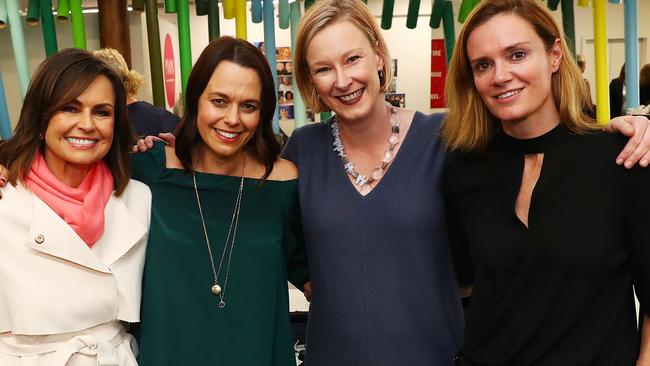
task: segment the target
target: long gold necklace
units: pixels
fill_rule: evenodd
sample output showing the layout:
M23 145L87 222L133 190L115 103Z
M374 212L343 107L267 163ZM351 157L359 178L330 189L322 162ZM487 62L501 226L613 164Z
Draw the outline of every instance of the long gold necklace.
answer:
M198 208L202 225L211 266L214 278L214 283L211 288L211 292L220 299L219 308L223 308L226 306L225 297L231 266L231 260L234 247L243 193L243 188L246 159L246 155L244 152L240 183L227 237L219 264L218 269L215 266L212 250L206 226L196 180L196 175L193 171L193 182L196 198ZM227 265L223 287L219 284L219 277L226 252L229 252Z

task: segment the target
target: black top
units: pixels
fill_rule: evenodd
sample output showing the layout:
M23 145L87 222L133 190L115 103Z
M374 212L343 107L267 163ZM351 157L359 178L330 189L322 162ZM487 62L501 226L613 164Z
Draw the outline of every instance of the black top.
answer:
M127 106L129 119L133 126L139 136L155 136L162 132L173 132L180 118L163 108L155 106L143 101L137 101Z
M463 365L533 365L537 366L600 365L624 366L635 364L639 346L632 284L642 304L646 303L650 295L650 233L647 229L647 211L650 206L650 171L635 167L630 171L615 165L615 158L625 142L622 136L600 132L577 136L558 126L543 136L527 140L517 140L500 132L485 154L450 153L446 180L450 234L460 285L473 285L473 292L466 318L465 340L460 355ZM524 154L544 153L542 170L531 199L528 228L516 217L514 206L523 174Z
M312 366L449 366L460 344L462 329L462 311L446 233L442 177L444 150L439 135L441 114L427 116L417 112L393 162L377 186L366 196L360 195L346 174L342 161L333 149L330 123L311 124L295 130L284 151L284 156L298 165L300 179L298 183L299 198L308 255L312 294L307 333L307 365Z

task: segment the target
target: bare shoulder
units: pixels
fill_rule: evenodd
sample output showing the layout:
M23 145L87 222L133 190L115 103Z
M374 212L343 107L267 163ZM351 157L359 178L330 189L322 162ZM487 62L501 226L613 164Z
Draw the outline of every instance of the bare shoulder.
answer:
M183 166L181 162L175 153L175 151L174 147L166 146L165 147L166 167L169 168L183 169Z
M273 170L270 175L268 179L271 180L283 181L297 179L298 177L298 170L295 164L288 160L280 158L274 164Z

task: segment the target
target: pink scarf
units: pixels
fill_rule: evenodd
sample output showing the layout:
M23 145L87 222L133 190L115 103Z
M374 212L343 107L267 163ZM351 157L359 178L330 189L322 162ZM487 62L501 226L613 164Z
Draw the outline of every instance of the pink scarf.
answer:
M114 184L111 172L103 161L96 162L92 166L78 188L71 188L59 180L49 169L42 154L37 152L33 163L25 181L26 186L38 197L42 200L64 220L80 237L90 248L99 240L104 230L104 209L114 189Z

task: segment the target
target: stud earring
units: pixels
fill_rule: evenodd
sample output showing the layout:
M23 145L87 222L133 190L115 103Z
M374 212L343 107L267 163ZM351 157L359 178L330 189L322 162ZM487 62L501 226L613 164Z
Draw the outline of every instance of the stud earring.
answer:
M378 71L378 75L380 83L380 85L382 85L383 86L385 82L385 78L384 71L385 70L381 69L379 70Z

